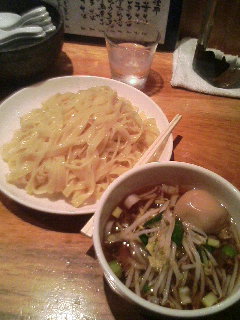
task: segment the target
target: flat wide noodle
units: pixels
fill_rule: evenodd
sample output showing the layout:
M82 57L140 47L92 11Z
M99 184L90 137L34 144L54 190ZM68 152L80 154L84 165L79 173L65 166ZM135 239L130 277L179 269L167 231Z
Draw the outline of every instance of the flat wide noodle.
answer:
M56 94L45 102L40 109L35 109L20 119L21 128L14 135L11 142L3 146L3 159L8 163L10 170L7 178L8 182L25 189L29 194L38 195L51 195L62 194L73 206L78 207L86 204L95 203L107 186L118 176L133 166L143 153L156 138L159 133L154 119L148 119L143 115L138 114L135 107L128 101L119 97L115 91L108 87L95 87L75 93Z

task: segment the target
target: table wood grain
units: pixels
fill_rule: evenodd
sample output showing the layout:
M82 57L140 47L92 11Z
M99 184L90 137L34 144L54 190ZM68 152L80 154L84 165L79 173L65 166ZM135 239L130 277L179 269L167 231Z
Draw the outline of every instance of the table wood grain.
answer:
M123 300L110 290L104 279L103 274L95 257L91 239L85 237L78 232L90 216L69 216L48 214L34 211L17 204L0 193L0 319L35 320L137 320L160 319ZM174 149L172 160L188 162L202 166L215 172L228 180L240 189L240 101L236 99L207 95L171 87L170 83L172 70L172 54L157 52L155 56L150 75L145 92L160 106L170 121L178 112L184 117L174 131ZM106 50L104 46L98 45L69 42L65 42L60 56L55 67L46 74L43 78L65 75L86 75L110 77ZM238 304L229 310L218 315L209 319L238 319L237 313L240 309ZM22 84L15 85L3 84L1 88L0 98L3 98L22 87Z

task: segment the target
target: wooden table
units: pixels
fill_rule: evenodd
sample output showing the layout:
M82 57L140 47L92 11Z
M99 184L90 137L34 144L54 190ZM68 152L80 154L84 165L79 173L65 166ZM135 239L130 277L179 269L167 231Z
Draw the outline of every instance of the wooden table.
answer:
M79 231L90 216L61 216L46 214L28 209L8 199L0 193L0 319L63 320L141 320L154 319L153 315L146 314L141 310L118 297L109 288L104 280L102 272L94 255L92 240L81 235ZM207 95L170 87L170 82L172 71L172 53L159 53L155 56L146 92L164 111L170 121L176 113L182 114L183 118L174 131L174 151L172 159L196 164L212 170L227 179L240 189L240 100ZM110 77L106 50L104 46L65 42L63 52L59 58L56 67L46 76L50 77L70 74L77 75L90 75L106 77ZM218 319L238 319L237 312L240 308L239 304L230 309L231 313L225 312L218 315ZM18 88L5 86L0 93L2 98Z

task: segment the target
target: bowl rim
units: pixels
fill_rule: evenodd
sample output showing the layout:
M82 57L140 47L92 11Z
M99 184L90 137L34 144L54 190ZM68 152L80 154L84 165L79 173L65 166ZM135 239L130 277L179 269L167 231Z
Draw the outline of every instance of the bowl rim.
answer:
M100 200L99 206L94 216L93 242L97 258L104 272L105 277L113 283L115 283L115 289L129 299L139 305L152 312L163 315L184 318L207 316L217 313L226 309L231 306L239 300L240 300L240 288L232 296L228 297L221 302L210 307L192 310L185 310L173 309L158 305L156 305L138 296L121 282L112 271L108 264L102 249L99 230L100 224L100 219L104 205L108 198L116 187L124 181L128 179L128 177L143 170L147 170L149 168L153 168L170 167L191 169L199 173L204 173L210 176L223 185L225 185L227 189L236 195L240 202L240 191L231 183L216 173L203 167L193 164L184 162L172 161L168 161L164 162L155 162L146 164L142 166L131 169L116 179L112 183L105 191Z

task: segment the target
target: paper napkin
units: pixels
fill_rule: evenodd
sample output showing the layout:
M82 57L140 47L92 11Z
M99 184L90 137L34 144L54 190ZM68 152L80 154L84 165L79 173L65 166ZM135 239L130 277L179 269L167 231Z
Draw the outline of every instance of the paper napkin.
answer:
M174 87L182 87L190 90L204 93L214 95L234 97L240 97L240 88L228 89L217 88L210 84L202 78L193 70L192 66L193 58L197 42L197 40L192 38L184 38L178 43L177 47L174 52L173 57L173 71L172 75L171 84Z

